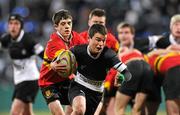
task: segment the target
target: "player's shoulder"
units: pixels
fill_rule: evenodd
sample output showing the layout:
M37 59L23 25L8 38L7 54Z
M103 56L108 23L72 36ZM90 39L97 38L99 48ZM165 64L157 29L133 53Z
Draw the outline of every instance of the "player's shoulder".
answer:
M32 35L32 33L29 33L25 32L23 36L24 39L28 41L31 40L35 40L35 36Z
M72 37L76 39L80 37L80 34L77 32L76 31L72 31Z
M111 38L116 39L114 35L110 32L108 32L107 35L108 38Z
M76 39L79 39L83 36L79 35L81 34L75 31L72 31L72 37Z
M117 42L118 44L118 41L114 35L112 33L108 32L107 35L107 40L108 40L112 42Z
M10 34L6 33L2 34L0 37L1 39L5 39L10 38Z
M58 37L57 33L55 32L54 32L50 34L50 38L53 38Z
M86 40L88 37L88 31L82 31L84 32L79 33L81 37L82 37Z
M37 37L36 37L31 33L25 32L22 38L21 42L22 42L28 46L30 45L34 45L39 42L38 41Z
M4 47L5 47L9 46L7 45L10 44L11 40L11 38L10 34L6 33L5 33L1 35L0 38L1 45Z
M55 42L59 41L60 37L56 32L52 32L54 33L51 33L49 37L50 37L48 41L48 43L51 42L49 43L54 42Z
M73 47L77 50L87 49L85 48L87 48L87 44L82 44L78 45L76 45Z
M79 43L77 44L83 44L87 43L83 35L82 37L78 32L75 31L72 31L73 39L74 40L77 42Z
M103 54L106 55L110 55L108 54L112 55L110 54L116 54L116 52L110 48L109 49L106 45L103 50Z
M87 45L86 44L82 44L80 45L76 45L70 48L70 51L77 56L77 55L80 56L84 55L87 50Z
M33 37L33 34L28 32L24 32L24 36L29 37Z

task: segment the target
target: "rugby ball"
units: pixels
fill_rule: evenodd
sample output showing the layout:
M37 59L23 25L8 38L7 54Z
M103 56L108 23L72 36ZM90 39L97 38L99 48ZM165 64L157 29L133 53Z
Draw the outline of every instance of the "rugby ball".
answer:
M69 50L61 50L58 54L56 60L54 60L58 62L58 64L62 65L60 66L64 66L63 72L62 70L56 71L58 75L64 78L68 78L70 75L76 71L76 59L73 53Z

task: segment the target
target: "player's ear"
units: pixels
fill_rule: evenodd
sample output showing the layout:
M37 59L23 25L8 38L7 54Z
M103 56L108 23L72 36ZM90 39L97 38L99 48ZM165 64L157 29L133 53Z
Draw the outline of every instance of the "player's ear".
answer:
M88 20L88 26L91 27L91 22L92 21Z
M56 24L53 25L55 29L59 26Z
M58 26L59 25L55 24L53 25L55 30L58 30Z

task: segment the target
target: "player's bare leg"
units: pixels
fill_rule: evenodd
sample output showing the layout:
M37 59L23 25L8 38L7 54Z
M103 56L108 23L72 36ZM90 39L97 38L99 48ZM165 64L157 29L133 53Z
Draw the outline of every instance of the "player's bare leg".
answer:
M33 110L33 108L32 103L28 103L24 105L24 108L23 115L34 115Z
M10 114L13 115L18 115L23 114L24 110L25 103L22 101L16 98L15 98L13 102L11 107L11 111Z
M146 101L142 111L141 114L142 115L156 115L160 105L160 102L148 101Z
M94 114L95 115L100 115L101 110L102 112L103 102L101 101L98 106ZM104 113L105 115L105 110Z
M141 111L143 106L145 103L146 97L147 99L147 94L143 93L139 92L141 93L137 93L135 97L135 102L132 109L132 114L135 115L141 115Z
M115 101L115 115L125 115L125 110L127 106L129 101L130 101L131 97L123 94L118 91L116 94Z
M52 114L53 115L65 115L64 111L59 101L57 100L54 101L48 104L48 106Z
M166 110L168 115L180 115L180 100L176 99L174 100L166 100Z
M73 111L71 115L84 115L86 110L86 101L85 97L81 96L76 96L73 100L73 104L72 105Z
M72 111L73 111L71 106L70 105L66 105L68 106L65 106L65 115L71 115Z

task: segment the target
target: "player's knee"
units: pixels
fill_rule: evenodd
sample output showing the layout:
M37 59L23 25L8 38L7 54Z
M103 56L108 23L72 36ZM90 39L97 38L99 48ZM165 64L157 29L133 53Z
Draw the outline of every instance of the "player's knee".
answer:
M78 113L78 115L84 115L86 110L86 107L83 105L79 105L78 109L76 109Z
M22 115L34 115L33 111L29 110L25 110Z
M86 106L83 104L80 103L78 104L77 105L73 107L73 113L77 115L84 115L86 110Z
M73 110L73 114L74 113L77 115L84 115L85 113L85 108L82 106L78 106L77 108Z
M10 115L21 115L23 113L24 109L25 108L21 107L15 106L15 104L13 104L10 111Z
M11 110L10 114L13 115L19 115L20 114L19 111Z
M74 114L79 115L84 115L84 112L82 111L75 111L77 110L73 111Z

